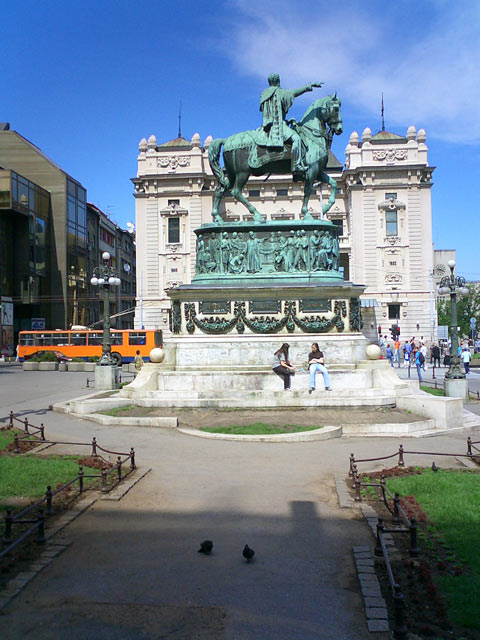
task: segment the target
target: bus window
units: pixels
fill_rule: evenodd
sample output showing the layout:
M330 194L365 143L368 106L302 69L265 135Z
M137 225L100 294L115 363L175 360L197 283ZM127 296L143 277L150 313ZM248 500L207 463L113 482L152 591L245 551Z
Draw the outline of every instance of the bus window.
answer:
M142 332L130 332L128 335L128 341L129 345L144 345L146 337L145 338L145 333L144 331Z
M85 346L86 344L86 334L84 333L71 333L70 336L70 343L71 345L80 346Z
M122 333L113 331L111 333L110 341L112 346L115 345L122 345Z
M51 345L54 346L64 346L68 345L68 334L66 333L60 333L54 332L56 333L50 334L51 341Z
M46 339L44 334L34 334L34 345L37 346L42 346L49 345L49 340L48 338Z
M91 345L102 345L103 336L103 332L92 332L88 334L88 344Z
M34 344L34 334L20 334L19 339L20 344L22 345L33 346Z

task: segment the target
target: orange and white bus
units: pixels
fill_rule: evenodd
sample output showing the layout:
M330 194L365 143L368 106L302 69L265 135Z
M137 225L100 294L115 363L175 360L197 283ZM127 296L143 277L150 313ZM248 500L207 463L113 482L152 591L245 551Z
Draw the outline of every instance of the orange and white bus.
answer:
M103 331L93 330L74 330L34 331L19 331L19 338L18 355L20 362L31 357L38 352L47 351L53 351L68 358L82 358L86 360L92 357L100 357L102 352ZM133 361L138 349L143 358L148 357L151 350L156 346L163 346L162 330L122 330L110 329L111 352L113 359L119 364Z

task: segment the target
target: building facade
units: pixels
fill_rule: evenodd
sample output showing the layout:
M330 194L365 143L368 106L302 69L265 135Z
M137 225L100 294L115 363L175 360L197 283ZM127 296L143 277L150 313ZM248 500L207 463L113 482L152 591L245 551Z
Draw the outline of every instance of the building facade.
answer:
M404 136L382 130L374 136L367 127L360 136L353 131L346 147L344 165L330 153L327 171L337 182L335 203L326 216L342 229L340 239L340 263L345 279L366 286L362 299L363 331L372 339L376 339L378 325L387 336L392 325L400 326L401 337L434 338L436 330L434 275L435 260L432 239L431 194L433 167L428 163L425 131L410 126ZM166 293L168 289L191 282L195 267L195 228L211 220L212 200L216 184L208 163L208 148L212 139L209 135L201 145L200 135L196 134L189 140L180 138L158 145L154 135L140 141L136 177L132 179L134 187L138 251L135 327L160 328L168 333L169 298ZM292 182L291 175L273 176L249 179L244 193L268 220L299 218L304 185ZM252 219L244 205L227 196L222 203L221 215L226 220L237 221ZM310 213L317 218L322 217L322 203L327 201L330 191L328 185L319 185L310 202Z
M15 286L14 300L27 298L35 305L41 298L43 305L39 310L31 309L19 315L18 329L32 329L30 312L41 313L47 328L66 328L76 317L81 324L83 320L86 297L86 189L50 159L37 147L15 131L11 130L8 124L0 126L0 166L11 175L11 196L16 215L24 215L17 209L23 207L24 214L28 208L29 236L40 239L43 233L48 262L34 257L35 268L29 267L28 281ZM21 261L24 254L32 264L32 255L15 251L16 257ZM47 294L40 293L42 282L48 282ZM40 254L42 249L39 245L35 251ZM17 190L17 200L15 200L15 183ZM40 229L45 224L45 232ZM44 262L44 269L39 267ZM12 176L17 176L13 181Z

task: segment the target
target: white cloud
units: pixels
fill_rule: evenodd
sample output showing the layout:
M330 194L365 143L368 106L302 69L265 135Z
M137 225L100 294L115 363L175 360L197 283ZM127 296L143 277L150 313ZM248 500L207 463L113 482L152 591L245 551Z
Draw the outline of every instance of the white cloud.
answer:
M284 87L292 87L307 82L323 80L328 91L337 90L344 101L378 119L379 96L384 91L389 124L403 127L411 123L427 129L428 134L446 140L473 143L480 141L480 75L478 68L480 57L480 2L447 3L439 0L424 1L420 3L407 0L397 3L374 0L362 3L292 0L259 0L255 3L245 0L236 3L236 9L224 48L242 72L266 78L271 71L279 71Z

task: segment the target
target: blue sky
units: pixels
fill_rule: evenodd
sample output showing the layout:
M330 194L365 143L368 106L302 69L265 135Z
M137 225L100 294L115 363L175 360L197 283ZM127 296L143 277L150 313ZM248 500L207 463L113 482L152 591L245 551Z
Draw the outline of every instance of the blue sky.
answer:
M434 247L457 250L458 272L470 279L480 280L478 253L478 195L480 152L480 76L477 66L480 55L480 3L476 0L402 0L394 3L377 0L335 2L320 0L190 1L179 2L110 0L20 0L2 3L0 63L3 90L0 105L0 119L33 142L88 189L88 198L123 226L135 216L130 178L135 175L138 140L154 132L159 142L177 137L179 100L182 100L182 134L188 139L193 135L220 137L259 125L258 98L269 72L278 71L286 88L314 81L326 82L319 95L337 90L343 102L344 135L334 141L334 151L341 162L350 132L369 126L374 132L380 128L380 99L384 92L386 129L403 135L410 124L426 129L430 164L436 167L432 193ZM310 93L291 108L292 117L301 115L307 103Z

